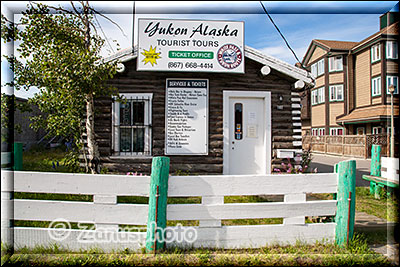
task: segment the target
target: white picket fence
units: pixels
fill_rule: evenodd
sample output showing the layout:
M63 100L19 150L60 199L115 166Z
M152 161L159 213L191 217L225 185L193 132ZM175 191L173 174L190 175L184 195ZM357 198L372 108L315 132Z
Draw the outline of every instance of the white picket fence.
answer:
M301 241L311 243L321 239L332 243L335 239L335 223L305 223L305 216L331 216L336 214L336 200L306 201L306 193L337 193L338 174L319 174L239 175L191 176L169 176L168 197L187 197L198 196L202 198L201 204L175 204L167 206L167 220L199 220L199 226L194 227L197 233L197 240L192 243L167 243L167 246L177 246L238 248L259 247L274 243L285 244ZM147 225L148 204L127 204L117 203L117 196L149 196L150 176L97 175L60 173L12 172L2 170L2 240L13 237L15 247L31 247L56 243L71 250L84 249L95 247L108 251L128 248L134 250L139 249L145 245L146 232L130 232L128 237L126 232L118 232L118 225ZM65 220L71 222L90 222L96 224L96 230L66 229L62 235L58 228L9 227L9 219L19 220L44 221ZM18 199L11 200L12 191L17 192L93 195L93 202L42 200ZM284 202L234 203L224 203L224 196L239 196L242 195L284 195ZM283 224L221 226L221 220L236 219L255 219L258 218L284 218ZM91 242L91 238L100 236L103 228L112 229L114 237L109 239L99 239L95 242ZM50 237L58 235L64 240L56 241Z

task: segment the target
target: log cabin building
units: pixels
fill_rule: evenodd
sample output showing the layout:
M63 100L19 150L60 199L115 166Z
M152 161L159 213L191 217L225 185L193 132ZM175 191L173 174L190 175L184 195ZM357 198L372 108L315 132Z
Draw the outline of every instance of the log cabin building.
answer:
M131 172L150 174L152 157L159 156L168 156L170 160L170 173L211 174L250 174L271 173L274 167L279 167L282 161L301 152L302 145L301 136L300 104L299 91L311 86L312 81L308 72L246 46L245 51L245 74L222 73L186 72L137 71L137 49L130 48L119 52L105 60L116 60L122 64L119 73L109 82L126 101L120 102L111 98L98 98L95 102L95 130L100 153L102 166L110 171L122 173ZM172 90L174 86L185 82L198 90L204 89L205 102L206 112L197 111L196 115L204 117L197 129L188 129L202 133L198 140L189 144L200 152L196 154L169 153L175 149L169 145L167 125L173 125L167 118L166 108L170 103L170 93L166 90Z

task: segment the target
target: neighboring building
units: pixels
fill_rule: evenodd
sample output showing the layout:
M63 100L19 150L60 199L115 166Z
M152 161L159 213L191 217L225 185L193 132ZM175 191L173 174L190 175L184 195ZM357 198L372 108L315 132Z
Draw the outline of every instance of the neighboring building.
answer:
M395 125L398 125L399 110L398 105L399 101L398 52L398 12L388 12L380 17L380 31L359 42L354 42L327 40L313 40L310 45L304 57L302 62L315 78L315 84L313 90L303 93L302 104L302 119L303 123L302 130L302 135L350 135L386 133L390 130L391 98L388 89L391 84L395 85L394 100ZM395 129L397 135L399 128Z
M126 98L128 102L121 103L110 98L100 98L96 100L95 129L98 141L102 165L110 171L150 173L152 156L169 156L171 164L171 172L188 172L192 174L269 173L288 157L294 157L296 153L301 153L302 144L301 139L300 101L297 93L305 86L310 86L312 81L306 71L261 53L254 49L245 46L245 74L225 73L145 71L137 71L137 50L129 49L121 52L107 59L122 62L124 71L116 75L109 83L117 88L120 95ZM206 135L200 135L198 144L207 146L204 154L171 155L166 152L166 108L177 104L169 98L169 88L173 88L180 81L196 81L196 84L208 84L206 103L206 123L189 130L204 131ZM176 116L177 127L183 128L179 123L180 118ZM196 145L196 141L190 145Z

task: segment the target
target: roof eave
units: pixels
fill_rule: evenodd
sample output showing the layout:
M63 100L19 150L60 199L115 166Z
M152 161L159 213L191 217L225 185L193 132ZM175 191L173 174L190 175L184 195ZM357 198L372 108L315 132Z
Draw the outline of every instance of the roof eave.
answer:
M312 79L308 76L308 72L297 67L289 64L285 62L270 56L263 54L257 50L248 46L245 46L245 56L255 61L268 66L276 70L297 80L300 80L309 85L313 83ZM136 58L137 56L137 47L131 48L126 49L115 54L109 57L105 58L105 62L117 60L120 62L126 62Z

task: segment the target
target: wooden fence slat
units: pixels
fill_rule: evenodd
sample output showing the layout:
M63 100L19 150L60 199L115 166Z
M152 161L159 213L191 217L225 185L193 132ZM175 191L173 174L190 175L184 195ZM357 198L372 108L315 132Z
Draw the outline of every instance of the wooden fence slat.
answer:
M335 215L336 209L336 200L327 200L325 201L313 201L294 203L286 203L282 202L270 203L245 203L223 204L208 205L196 204L171 204L167 206L167 220L213 220L236 219L265 218L278 218L304 216L324 216Z
M127 233L123 232L118 232L112 233L113 237L107 232L111 239L107 239L107 235L102 236L92 230L66 229L64 235L65 239L57 241L51 236L59 236L59 230L46 228L20 227L16 227L14 230L14 238L15 242L14 245L16 249L24 247L33 248L40 246L47 246L50 244L57 244L59 247L74 251L78 251L82 249L88 250L91 248L97 248L101 249L105 252L109 252L117 250L123 250L128 247L131 250L139 250L145 241L146 231L140 232L131 232ZM91 240L97 240L97 242L91 242ZM51 235L53 231L55 234ZM78 240L84 240L81 242Z
M228 175L190 176L171 176L169 179L169 197L190 196L201 196L218 195L222 196L239 195L275 195L296 193L300 192L307 193L337 193L337 174L333 173L324 173L322 174L304 174L300 175L296 174L260 175Z
M91 195L100 194L126 195L143 196L148 196L149 194L150 177L148 176L111 175L106 175L98 174L94 175L86 174L58 173L32 172L14 172L14 192L21 192L51 193L60 194L87 194Z
M287 203L306 202L306 194L302 193L298 193L300 194L288 194L284 196L284 202ZM287 225L290 224L304 224L305 222L305 217L303 216L296 216L292 217L293 216L289 217L284 218L284 219L283 223Z
M301 241L307 243L312 243L324 240L327 242L333 242L335 235L335 223L314 223L316 224L292 225L253 225L213 227L206 228L198 227L193 227L197 232L197 240L193 243L184 242L178 243L170 243L166 246L184 246L220 248L247 248L262 247L271 244L282 244L284 245L297 243L295 241ZM182 229L189 229L189 227L182 227Z
M61 218L73 222L86 222L112 224L121 224L146 225L147 221L148 205L140 204L119 204L115 205L103 204L95 204L91 202L63 201L39 200L30 200L14 199L14 216L15 220L52 221Z

